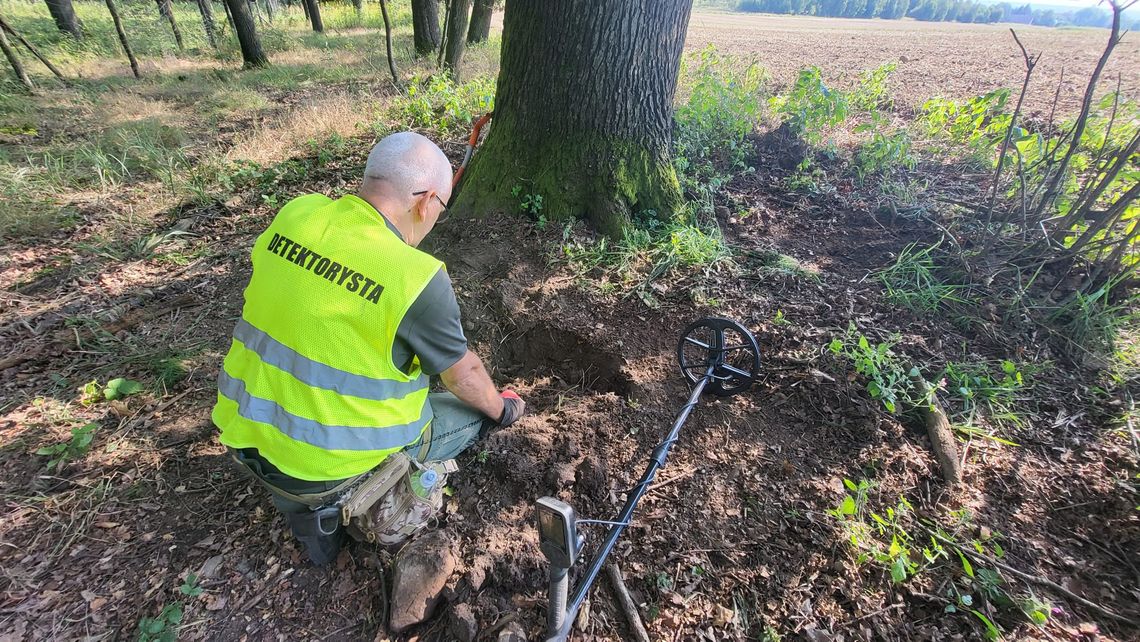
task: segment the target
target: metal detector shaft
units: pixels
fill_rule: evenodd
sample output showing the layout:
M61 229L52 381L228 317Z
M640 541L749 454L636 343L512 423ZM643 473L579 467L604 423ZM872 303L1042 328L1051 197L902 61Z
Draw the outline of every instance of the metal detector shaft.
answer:
M623 531L630 523L633 511L652 483L658 470L664 466L671 447L677 440L682 427L697 404L706 386L713 378L714 366L709 366L708 371L694 386L687 403L680 411L667 437L654 450L649 464L639 482L632 490L621 512L609 530L605 539L585 573L580 580L568 606L560 619L555 612L556 603L552 600L548 607L552 610L548 622L553 633L547 636L547 642L560 642L567 639L578 612L606 559ZM563 587L566 580L563 574Z

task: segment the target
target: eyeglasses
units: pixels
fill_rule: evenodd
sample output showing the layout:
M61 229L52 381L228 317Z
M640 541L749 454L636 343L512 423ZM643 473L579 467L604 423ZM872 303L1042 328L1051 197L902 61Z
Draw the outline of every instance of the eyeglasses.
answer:
M447 203L443 202L442 198L439 197L439 194L432 193L432 194L442 207L443 209L439 212L442 219L443 213L447 212ZM413 192L412 195L415 196L422 196L432 191L429 189L421 189L420 192Z

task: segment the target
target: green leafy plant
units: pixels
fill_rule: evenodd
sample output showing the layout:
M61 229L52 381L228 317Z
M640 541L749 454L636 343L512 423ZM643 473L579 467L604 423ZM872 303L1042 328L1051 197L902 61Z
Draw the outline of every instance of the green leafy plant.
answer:
M202 594L204 589L198 585L198 576L194 573L188 573L182 585L179 586L179 592L183 595L190 597L196 597Z
M95 422L91 422L80 427L72 428L70 438L66 441L50 446L40 448L36 450L34 454L50 457L46 467L50 470L59 470L63 465L84 455L89 449L94 437L94 432L100 425Z
M143 390L143 386L139 382L122 378L116 378L109 381L102 391L103 398L108 401L121 399L139 392Z
M889 412L895 413L902 402L913 402L915 390L908 371L894 354L891 349L896 340L879 343L874 345L851 324L845 336L833 339L828 346L831 353L845 358L852 364L856 372L866 378L866 388L871 397L880 401Z
M747 150L746 137L754 131L762 115L763 103L760 92L765 80L764 73L756 63L751 63L740 70L731 58L719 54L713 45L709 46L683 60L681 77L686 80L687 98L677 109L675 115L676 130L673 137L675 157L684 160L677 167L683 179L693 175L708 178L714 171L714 165L725 166L733 170L744 169Z
M448 74L437 74L422 78L415 78L408 83L405 95L402 99L395 101L390 111L391 116L412 127L432 129L443 135L461 133L476 117L493 110L495 87L493 76L482 75L460 84L455 83Z
M837 126L844 122L850 110L849 97L842 92L830 89L824 84L820 68L812 66L801 70L791 90L786 94L774 97L770 102L775 111L786 118L786 123L809 144L819 144L823 139L823 133L828 128Z
M157 617L152 618L146 617L141 618L138 624L138 633L137 642L174 642L177 638L177 629L183 618L183 610L181 604L176 603L165 605Z
M876 123L857 127L855 131L871 131L871 139L859 147L854 156L853 164L860 183L872 174L887 174L899 168L914 169L917 165L917 159L912 155L910 138L906 131L900 130L887 133Z

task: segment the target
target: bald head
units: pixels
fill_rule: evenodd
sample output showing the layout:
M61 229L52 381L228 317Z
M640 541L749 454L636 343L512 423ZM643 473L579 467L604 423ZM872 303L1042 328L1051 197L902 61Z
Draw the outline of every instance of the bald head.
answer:
M450 196L452 172L450 163L440 148L426 137L414 132L400 132L385 137L373 147L366 162L362 191L378 191L389 199L410 202L414 199L412 192L433 190L446 202Z
M451 196L452 171L450 163L440 148L427 138L414 132L402 132L387 136L374 146L369 155L358 196L371 204L398 230L406 243L415 246L428 234L438 220Z

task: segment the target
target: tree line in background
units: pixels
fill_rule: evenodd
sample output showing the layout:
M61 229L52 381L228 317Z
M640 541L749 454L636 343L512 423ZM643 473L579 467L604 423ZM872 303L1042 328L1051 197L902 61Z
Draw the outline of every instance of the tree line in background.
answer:
M429 56L439 51L438 65L457 78L465 46L488 40L496 0L410 0L413 18L414 48L418 56ZM221 25L215 20L211 0L192 0L198 8L207 40L212 47L219 49L227 24L237 38L245 68L264 67L270 63L258 35L257 20L272 22L274 14L282 5L300 5L315 32L324 32L319 0L262 0L221 0L227 20ZM12 36L61 80L66 79L35 47L0 16L0 49L11 66L18 80L31 92L34 88L13 45L6 36ZM72 0L44 0L51 16L60 32L77 41L85 39L85 28L75 13ZM135 77L142 77L130 44L129 31L121 19L114 0L104 0L113 22L121 46ZM171 0L154 0L160 19L168 24L179 51L184 49L182 30L175 18ZM399 82L392 51L390 26L386 0L378 0L385 26L387 56L393 81ZM363 0L350 0L359 15L364 11ZM441 2L444 6L442 28L440 22Z
M971 0L740 0L736 8L740 11L829 17L899 19L907 17L922 21L950 21L964 23L985 23L1008 22L1049 27L1067 25L1110 28L1113 15L1097 7L1089 7L1069 13L1058 13L1050 9L1035 9L1028 3L1016 7L1009 3L988 4ZM1131 29L1140 28L1140 17L1131 20Z

